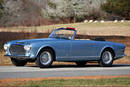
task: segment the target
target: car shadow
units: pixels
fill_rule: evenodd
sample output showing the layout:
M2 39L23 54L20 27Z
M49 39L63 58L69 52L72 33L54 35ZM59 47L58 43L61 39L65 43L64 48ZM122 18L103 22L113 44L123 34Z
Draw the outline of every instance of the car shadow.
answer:
M99 64L91 65L80 66L74 65L62 65L64 64L60 65L61 64L57 65L53 65L49 68L79 68L92 67L102 67L98 65ZM112 67L125 67L130 66L130 64L113 64ZM40 68L38 66L34 65L30 66L32 65L29 65L24 67L35 67ZM47 68L46 67L46 69L47 69Z
M130 64L113 64L112 67L125 67L130 66Z

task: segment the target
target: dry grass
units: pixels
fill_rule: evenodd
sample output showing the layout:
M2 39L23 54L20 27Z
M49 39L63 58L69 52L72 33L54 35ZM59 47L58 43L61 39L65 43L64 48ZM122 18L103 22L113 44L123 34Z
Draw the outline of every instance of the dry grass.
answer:
M8 58L10 57L5 57L4 54L6 53L2 52L0 54L0 65L10 65L11 63L10 59Z
M114 23L110 21L103 23L97 22L99 23L82 23L66 24L60 24L45 26L29 27L23 27L21 26L17 27L1 28L0 27L0 31L17 32L21 31L28 32L42 32L47 33L45 32L50 32L54 29L61 27L73 27L77 29L78 30L78 34L89 35L102 35L100 36L105 35L109 36L111 35L130 36L130 21L126 21L122 23L120 22Z

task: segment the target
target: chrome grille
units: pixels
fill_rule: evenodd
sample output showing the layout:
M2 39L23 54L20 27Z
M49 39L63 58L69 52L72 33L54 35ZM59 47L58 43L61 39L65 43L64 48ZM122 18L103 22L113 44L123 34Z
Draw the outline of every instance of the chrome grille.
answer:
M25 55L25 53L24 46L22 45L11 45L9 50L12 56L13 55Z

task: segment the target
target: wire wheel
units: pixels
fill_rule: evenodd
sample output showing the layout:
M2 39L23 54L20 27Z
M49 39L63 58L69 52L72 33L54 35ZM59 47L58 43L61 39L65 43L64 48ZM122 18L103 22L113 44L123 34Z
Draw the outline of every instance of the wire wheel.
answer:
M47 51L43 51L45 52L41 53L40 58L40 62L44 65L46 65L50 63L52 59L52 58L51 54Z
M52 50L48 49L44 49L39 55L37 58L36 63L40 68L46 68L51 66L53 62L54 57L53 54Z
M113 59L112 56L111 52L107 51L103 53L102 58L102 59L105 64L109 64L112 60Z
M113 55L111 51L107 50L106 50L102 53L101 60L99 62L100 66L112 66L113 62Z

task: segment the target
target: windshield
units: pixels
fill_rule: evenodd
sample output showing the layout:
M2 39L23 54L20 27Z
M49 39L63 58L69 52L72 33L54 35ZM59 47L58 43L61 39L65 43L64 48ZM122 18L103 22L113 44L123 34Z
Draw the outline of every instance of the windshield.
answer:
M51 34L50 38L54 38L67 39L72 39L74 33L75 32L71 30L59 29L61 30L56 30Z

